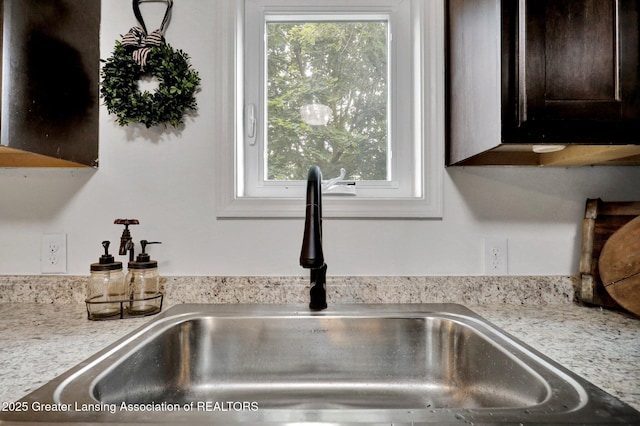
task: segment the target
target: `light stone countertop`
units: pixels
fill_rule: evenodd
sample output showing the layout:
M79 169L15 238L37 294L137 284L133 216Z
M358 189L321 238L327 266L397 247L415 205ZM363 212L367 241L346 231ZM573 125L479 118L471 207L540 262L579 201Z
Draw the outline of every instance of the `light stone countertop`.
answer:
M640 320L619 312L586 307L570 303L539 305L496 303L479 305L467 304L468 307L508 333L640 411ZM39 387L153 318L153 317L97 322L87 320L85 307L83 303L57 304L14 303L0 303L0 402L14 401Z

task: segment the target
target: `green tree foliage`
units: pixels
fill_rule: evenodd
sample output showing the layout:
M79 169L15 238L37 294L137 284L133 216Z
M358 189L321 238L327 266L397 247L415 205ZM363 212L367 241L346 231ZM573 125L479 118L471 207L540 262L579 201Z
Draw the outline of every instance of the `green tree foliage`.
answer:
M268 80L267 84L268 106L267 141L268 180L305 180L308 167L313 164L319 165L325 178L338 176L341 168L346 168L348 179L387 180L387 24L383 22L307 22L303 23L268 23L267 30ZM300 113L301 106L315 102L329 106L333 112L333 117L326 126L312 126L303 122Z

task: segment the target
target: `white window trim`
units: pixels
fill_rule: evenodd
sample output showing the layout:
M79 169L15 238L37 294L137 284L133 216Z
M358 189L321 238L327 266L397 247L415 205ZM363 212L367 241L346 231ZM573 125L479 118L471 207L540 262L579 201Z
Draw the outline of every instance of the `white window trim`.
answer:
M325 218L441 218L443 207L443 192L445 115L444 90L444 0L411 0L412 17L423 24L414 26L419 32L415 46L416 54L421 59L415 70L423 76L416 80L416 102L420 103L416 111L421 111L416 128L422 140L422 154L415 160L421 163L422 194L416 197L396 198L323 197L323 214ZM216 212L218 218L237 218L302 217L304 213L303 198L277 198L239 197L238 181L236 177L238 157L242 155L244 119L244 95L237 84L243 81L243 16L244 0L216 0L213 26L214 36L214 127L216 182Z

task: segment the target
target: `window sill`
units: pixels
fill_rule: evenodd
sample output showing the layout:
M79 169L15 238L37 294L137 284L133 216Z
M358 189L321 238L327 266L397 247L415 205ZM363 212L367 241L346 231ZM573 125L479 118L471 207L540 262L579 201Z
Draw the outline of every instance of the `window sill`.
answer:
M322 200L323 218L355 218L378 219L442 219L442 202L420 198L387 199L351 198L347 200L343 197L335 196L324 196ZM229 219L238 218L303 218L305 213L305 200L301 198L282 199L264 198L254 198L244 197L231 200L218 208L216 217Z

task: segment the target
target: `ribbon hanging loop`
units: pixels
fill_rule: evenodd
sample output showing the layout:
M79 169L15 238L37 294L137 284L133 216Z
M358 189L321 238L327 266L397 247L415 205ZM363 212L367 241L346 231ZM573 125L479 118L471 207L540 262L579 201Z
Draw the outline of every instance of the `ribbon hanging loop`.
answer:
M165 42L164 35L170 17L173 4L173 0L161 0L167 2L167 8L161 24L160 28L148 34L146 26L139 7L140 3L144 0L133 0L133 11L139 25L130 29L128 33L123 36L122 44L133 48L132 55L135 62L143 69L146 65L147 58L149 53L153 47L162 45Z

